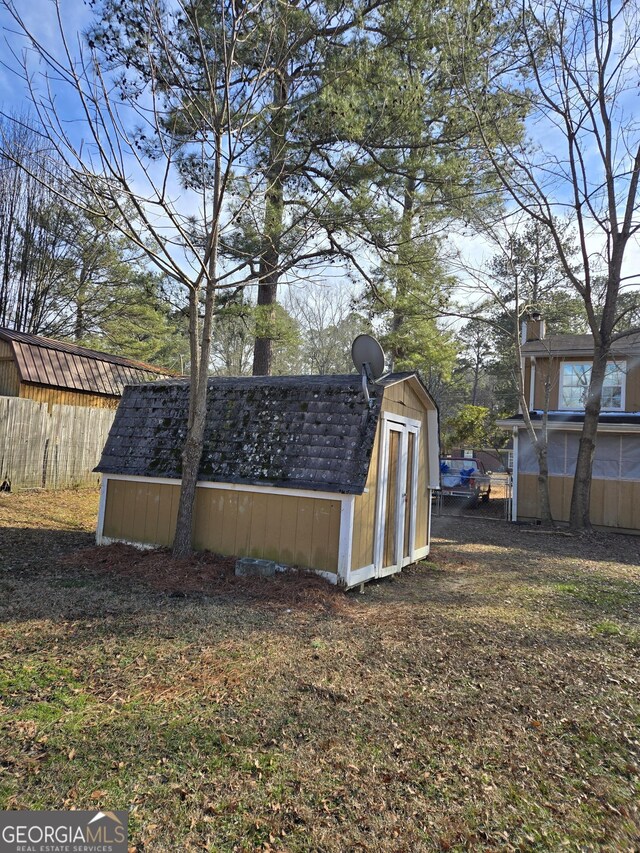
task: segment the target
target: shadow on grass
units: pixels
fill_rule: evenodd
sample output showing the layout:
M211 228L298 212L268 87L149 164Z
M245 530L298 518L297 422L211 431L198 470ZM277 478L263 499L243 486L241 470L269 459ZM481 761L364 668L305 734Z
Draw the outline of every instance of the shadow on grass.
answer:
M517 549L533 566L548 555L560 557L619 563L638 568L638 576L640 580L640 536L599 532L574 534L563 528L548 532L538 526L526 524L515 524L507 521L489 520L485 524L483 518L451 517L434 517L432 533L438 545L458 545L475 543Z
M141 551L120 544L96 549L91 534L35 529L0 529L0 616L6 620L88 623L95 632L146 633L144 614L149 626L168 623L180 613L190 613L195 625L203 618L260 629L301 616L313 620L364 613L375 608L414 610L415 619L444 618L450 610L472 612L484 609L507 610L511 607L579 618L595 623L609 616L626 622L640 616L640 584L612 576L605 561L585 571L572 562L572 540L555 534L515 535L511 545L505 544L505 529L493 532L492 541L468 544L470 531L458 524L459 539L439 540L432 552L433 562L422 563L398 576L368 584L364 595L345 594L315 575L278 576L271 579L236 578L233 573L234 559L201 554L177 563L167 551Z

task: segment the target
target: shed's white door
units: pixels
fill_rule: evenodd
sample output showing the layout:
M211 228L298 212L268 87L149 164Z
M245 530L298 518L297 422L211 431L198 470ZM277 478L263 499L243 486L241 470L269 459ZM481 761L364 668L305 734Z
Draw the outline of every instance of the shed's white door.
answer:
M420 424L406 419L393 420L389 417L383 420L376 521L375 564L376 576L381 577L397 571L412 561L415 544L415 529L417 505L418 447Z

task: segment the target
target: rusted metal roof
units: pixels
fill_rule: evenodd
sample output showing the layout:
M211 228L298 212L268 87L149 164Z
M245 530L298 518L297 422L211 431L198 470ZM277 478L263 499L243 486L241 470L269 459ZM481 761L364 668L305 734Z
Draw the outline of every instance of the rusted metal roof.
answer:
M416 374L392 374L381 379L372 390L370 407L365 400L359 375L216 378L209 379L204 446L199 475L202 481L263 485L356 494L361 494L365 486L385 387L408 378ZM97 472L116 474L176 478L181 476L181 453L186 436L189 386L186 380L128 387L118 408Z
M7 341L12 347L21 382L31 383L63 389L116 397L121 396L125 386L175 376L172 372L165 369L119 356L96 351L69 343L0 328L0 339Z

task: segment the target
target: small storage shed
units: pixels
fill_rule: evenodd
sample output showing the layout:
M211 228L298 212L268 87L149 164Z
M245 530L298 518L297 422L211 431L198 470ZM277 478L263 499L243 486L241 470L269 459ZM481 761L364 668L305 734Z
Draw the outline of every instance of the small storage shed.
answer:
M56 404L114 409L118 406L124 386L171 376L171 371L116 355L96 351L70 343L0 328L0 396L21 397L48 404L49 410Z
M374 577L386 576L425 556L429 552L432 490L439 487L439 444L437 407L416 373L401 373L384 376L371 389L370 404L365 399L360 376L301 376L212 379L209 383L205 444L196 493L193 547L227 555L250 556L314 570L333 582L348 588ZM155 546L170 546L174 535L180 484L181 452L186 432L188 385L183 380L140 385L126 388L97 471L104 474L97 532L98 544L119 541Z

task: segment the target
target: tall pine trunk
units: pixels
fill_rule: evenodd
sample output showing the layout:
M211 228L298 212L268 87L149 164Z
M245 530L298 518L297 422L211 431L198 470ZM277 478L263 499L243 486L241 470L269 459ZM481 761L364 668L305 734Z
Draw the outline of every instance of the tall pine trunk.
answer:
M407 280L410 275L410 249L413 232L414 201L415 197L416 181L415 173L410 173L405 179L400 226L400 237L397 258L398 268L396 278L396 291L391 322L392 342L390 355L392 369L396 369L396 363L405 357L405 349L401 341L401 334L406 318L406 300L410 286Z
M285 107L289 93L285 68L279 68L274 85L274 111L270 130L266 180L267 184L262 242L259 265L259 280L257 302L256 333L252 375L271 375L273 366L273 343L278 281L280 275L279 266L284 216L284 176L286 149L286 126Z

